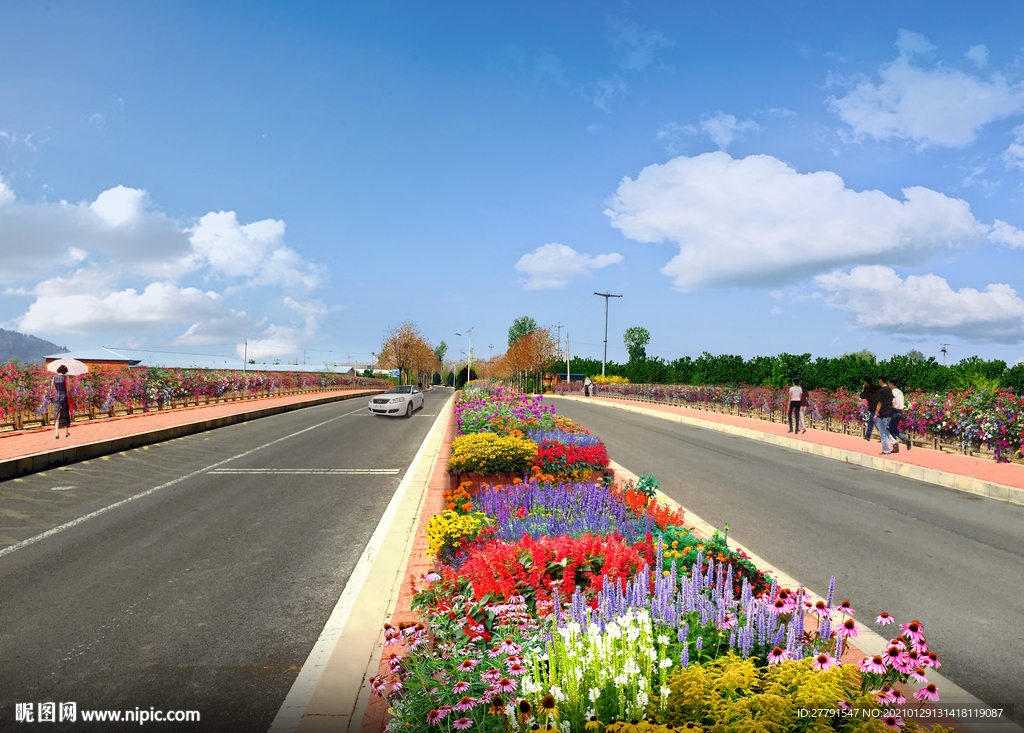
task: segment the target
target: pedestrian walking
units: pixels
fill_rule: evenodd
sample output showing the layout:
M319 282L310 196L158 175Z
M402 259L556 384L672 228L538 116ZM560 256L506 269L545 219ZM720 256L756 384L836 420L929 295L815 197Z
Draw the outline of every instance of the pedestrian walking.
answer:
M870 441L875 423L878 399L879 386L871 377L865 376L863 379L863 388L859 395L860 398L865 400L867 407L867 424L864 439Z
M892 437L889 433L888 426L893 414L893 392L888 386L886 377L880 376L878 380L879 390L877 396L878 401L876 405L875 414L876 425L882 445L882 455L887 455L891 453L893 444Z
M54 407L55 439L60 440L59 430L64 427L66 433L65 438L71 437L69 431L72 418L72 402L68 392L67 374L68 370L66 366L60 365L53 379L54 396L53 403Z
M586 397L591 397L591 392L592 382L589 376L587 376L584 381L584 393Z
M900 426L905 404L905 398L904 393L898 388L898 382L896 378L890 377L888 380L888 385L893 394L893 415L889 422L888 429L890 434L895 442L893 452L899 452L899 441L904 442L908 451L912 448L912 444L908 436L900 432Z
M803 392L803 388L801 387L798 379L794 378L789 389L790 401L788 414L789 428L788 433L794 433L794 426L799 433L800 408L801 399Z
M800 400L800 405L798 425L798 432L806 433L806 425L805 421L809 410L810 410L809 395L810 390L803 385L801 381L797 383L802 389Z

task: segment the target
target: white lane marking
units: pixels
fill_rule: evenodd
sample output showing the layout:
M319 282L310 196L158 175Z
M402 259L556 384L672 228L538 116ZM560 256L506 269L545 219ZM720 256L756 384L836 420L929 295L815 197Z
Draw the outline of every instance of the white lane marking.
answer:
M79 488L76 486L60 486L56 487L52 487L51 490L56 491L62 491L73 490Z
M339 599L318 639L302 667L271 726L270 733L293 733L297 730L310 703L325 667L339 640L345 632L345 628L357 599L365 584L377 555L390 531L399 507L426 449L440 425L440 420L435 420L404 476L351 574ZM349 729L361 725L363 721L351 719L349 723ZM454 393L445 404L442 414L446 412L450 403L454 400ZM399 571L404 574L407 567L403 566Z
M273 475L314 474L373 475L397 475L401 469L319 469L313 468L307 469L295 468L283 469L267 468L263 469L243 468L228 468L226 469L214 469L209 472L217 475L230 474L234 475L267 474Z
M134 501L143 498L160 490L177 484L230 462L246 456L278 443L292 438L348 416L362 412L357 410L319 423L218 462L192 472L100 509L1 550L0 558L6 555L51 536Z

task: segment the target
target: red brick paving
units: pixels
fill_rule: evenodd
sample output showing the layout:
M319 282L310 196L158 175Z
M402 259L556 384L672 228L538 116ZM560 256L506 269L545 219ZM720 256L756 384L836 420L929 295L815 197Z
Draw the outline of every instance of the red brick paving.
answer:
M0 433L0 461L23 457L76 445L80 445L197 422L208 419L248 412L269 407L307 402L337 395L364 392L368 395L378 390L351 389L308 392L278 397L255 398L212 405L203 405L156 412L141 413L128 416L109 417L73 422L70 431L70 438L66 438L62 428L59 440L54 440L54 430L52 426L19 431Z

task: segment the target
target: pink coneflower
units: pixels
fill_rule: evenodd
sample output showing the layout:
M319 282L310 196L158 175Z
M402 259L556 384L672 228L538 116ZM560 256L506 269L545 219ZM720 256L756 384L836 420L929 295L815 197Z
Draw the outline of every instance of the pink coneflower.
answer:
M937 691L936 685L932 683L929 683L914 694L914 697L920 700L925 701L937 702L940 699Z
M899 690L892 690L893 699L893 703L897 705L902 705L906 703L906 699L903 695Z
M492 683L499 679L503 676L502 672L496 668L491 668L481 676L484 682Z
M495 685L496 689L505 693L512 693L516 691L518 684L518 682L505 677L498 681Z
M431 725L436 725L444 716L438 710L434 709L428 712L427 717L427 722Z
M926 663L930 666L936 669L940 668L942 665L938 658L937 654L934 652L927 652L926 656Z
M459 670L464 671L470 671L476 667L478 663L478 660L469 659L465 659L458 667Z
M453 693L461 695L467 693L471 688L471 684L466 681L458 681L452 688Z
M719 630L727 630L731 629L736 625L736 621L735 617L730 614L725 614L724 619L718 625Z
M910 679L917 682L927 684L928 681L925 675L925 669L922 667L915 667L909 674Z
M889 728L901 729L904 725L903 719L898 716L891 716L882 718L882 722Z
M892 623L896 620L886 612L882 612L875 620L877 624L882 625L887 625Z
M839 666L838 662L829 654L823 653L816 656L812 665L816 669L822 671L826 671L833 667Z
M771 606L772 611L777 615L782 615L790 612L791 609L789 604L782 598L777 598Z
M837 629L836 633L845 638L855 638L859 636L859 632L853 619L850 618L845 620L843 624Z
M433 583L441 580L441 575L436 572L432 571L426 574L425 579L428 583Z
M392 682L392 694L399 692L404 688L404 684L401 677L396 677Z
M471 697L464 695L454 707L455 710L461 712L465 712L475 707L478 701Z
M842 613L852 616L856 613L852 608L850 600L843 600L839 605L836 610Z
M885 663L890 666L896 668L909 661L901 648L897 645L890 645L882 656Z
M473 725L473 720L469 718L462 717L457 720L453 721L453 725L456 729L461 730L465 730L469 728Z
M811 612L821 618L830 617L831 611L827 604L823 600L819 600L813 604Z
M503 652L515 655L521 651L522 647L510 638L505 638L498 648Z
M919 621L914 620L906 624L901 625L900 627L904 634L913 641L924 642L923 626Z
M841 710L847 711L852 710L852 706L850 702L844 700L837 703L837 708Z
M877 674L885 674L886 668L882 655L876 655L872 657L866 657L858 664L858 668L865 672Z
M521 676L527 672L527 668L517 662L514 662L508 666L508 674L515 676Z
M490 658L495 658L503 653L498 645L494 645L491 649L489 649L487 653Z
M773 665L787 659L792 659L793 655L787 650L785 650L780 647L776 646L768 653L767 658L769 665Z

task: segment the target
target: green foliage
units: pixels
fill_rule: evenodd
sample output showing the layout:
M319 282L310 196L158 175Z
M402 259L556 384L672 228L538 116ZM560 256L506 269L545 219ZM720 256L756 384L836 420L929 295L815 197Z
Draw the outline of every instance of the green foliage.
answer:
M639 327L629 327L624 334L624 342L629 354L629 359L630 363L646 360L646 346L650 340L650 335L646 328Z
M538 328L537 324L534 319L527 316L523 316L515 320L509 330L508 335L508 346L511 347L516 341L532 332Z
M434 349L433 351L439 363L443 362L444 357L448 349L448 346L445 341L442 340Z

